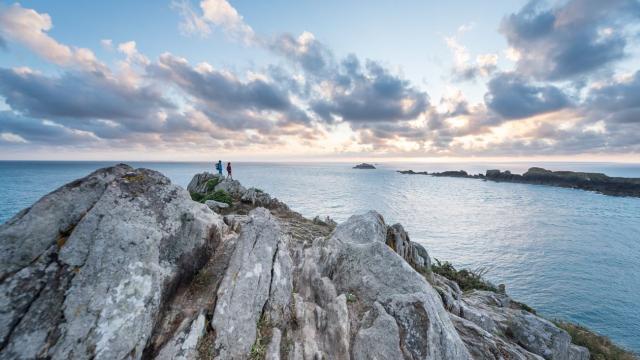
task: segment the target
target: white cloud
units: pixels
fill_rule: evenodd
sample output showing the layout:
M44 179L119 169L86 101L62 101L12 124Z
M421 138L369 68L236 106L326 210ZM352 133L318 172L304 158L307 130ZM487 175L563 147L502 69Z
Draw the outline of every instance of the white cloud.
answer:
M103 64L99 63L94 54L91 50L84 48L72 48L58 42L46 33L53 27L51 17L47 14L41 14L31 9L22 8L19 3L8 7L0 7L0 34L9 40L17 42L25 46L46 60L61 66L80 66L86 69L95 70L103 68Z
M29 142L19 135L8 132L4 132L0 133L0 140L11 143L27 143Z
M171 3L171 7L179 12L182 17L179 28L183 35L191 35L196 34L206 38L211 32L211 28L204 19L197 14L191 6L188 0L175 0Z
M475 64L470 62L471 57L466 47L459 43L455 37L445 37L445 43L453 53L454 61L453 73L455 78L459 80L474 80L478 76L486 77L497 69L498 55L489 53L476 56Z
M467 32L471 30L475 27L475 22L468 22L470 23L463 24L459 26L457 30L459 34L461 34Z
M129 42L120 43L118 46L118 51L126 55L127 61L129 63L133 63L145 66L150 63L149 59L145 56L138 52L135 41L127 41Z
M177 0L172 3L173 7L179 11L183 18L180 27L182 32L188 34L197 34L206 37L211 33L211 26L220 27L229 38L249 44L256 42L256 35L252 28L246 24L243 18L233 6L226 0L204 0L200 2L200 8L202 11L202 15L197 14L192 8L190 4L187 0Z
M102 39L100 42L103 48L110 51L111 50L113 49L113 43L111 39Z

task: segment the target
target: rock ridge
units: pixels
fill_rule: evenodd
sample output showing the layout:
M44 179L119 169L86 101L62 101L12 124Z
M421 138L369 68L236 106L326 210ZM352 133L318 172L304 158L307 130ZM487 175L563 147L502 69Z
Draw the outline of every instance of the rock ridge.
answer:
M412 241L401 224L388 225L375 210L353 216L338 225L329 218L308 220L259 189L245 189L239 182L205 173L195 175L186 192L158 172L121 165L102 169L50 193L0 227L0 249L7 262L1 262L0 359L64 358L129 359L561 359L589 359L589 350L572 344L567 332L528 311L504 293L476 290L462 293L457 283L432 272L428 250ZM211 208L190 198L212 190L228 192L232 199L228 208Z

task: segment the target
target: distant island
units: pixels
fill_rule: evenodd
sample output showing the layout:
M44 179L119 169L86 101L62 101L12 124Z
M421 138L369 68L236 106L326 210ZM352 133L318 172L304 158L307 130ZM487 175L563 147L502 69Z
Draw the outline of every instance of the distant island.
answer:
M353 169L376 169L376 167L374 165L366 163L362 163L353 167Z
M424 171L420 172L416 172L412 170L400 170L399 173L409 175L427 175L439 177L452 177L471 178L489 180L499 182L507 182L545 185L594 191L606 195L640 197L640 178L610 177L601 173L593 173L566 171L553 171L537 167L532 167L522 175L518 174L513 174L509 171L493 170L487 170L485 174L472 175L463 170L453 171L435 172L431 173Z

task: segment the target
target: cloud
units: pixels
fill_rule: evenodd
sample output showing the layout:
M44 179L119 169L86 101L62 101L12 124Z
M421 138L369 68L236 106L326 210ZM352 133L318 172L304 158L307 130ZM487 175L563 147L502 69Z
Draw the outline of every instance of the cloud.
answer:
M91 119L106 119L120 123L131 129L140 130L154 126L154 114L163 109L173 109L174 105L157 92L153 86L131 87L121 83L115 79L106 77L100 73L86 72L67 72L59 77L51 77L33 72L12 70L0 68L0 93L11 108L33 117L50 118Z
M102 39L100 42L102 47L106 50L110 51L113 50L113 41L110 39Z
M601 69L626 55L627 35L627 25L640 18L640 4L635 0L613 0L609 1L587 0L571 0L556 8L541 8L540 1L530 0L520 11L505 17L502 21L500 31L505 35L513 54L517 54L517 71L523 74L530 75L542 80L554 80L567 79Z
M28 143L27 139L26 141L22 136L12 133L8 132L1 132L0 135L0 141L2 141L10 143Z
M428 105L428 94L416 88L407 80L395 75L375 61L368 60L362 69L358 59L353 56L348 58L343 62L339 71L333 74L333 81L327 85L327 92L326 96L312 103L313 110L327 121L332 122L336 116L345 121L353 123L364 122L390 122L415 119L419 114L425 111Z
M192 7L189 0L175 0L171 2L171 7L179 12L182 18L179 27L180 31L187 36L196 34L202 37L206 37L211 33L211 29L208 23L199 15L196 12Z
M217 70L207 64L192 66L185 59L166 53L161 56L157 63L149 67L150 74L177 86L194 100L196 105L199 110L217 124L231 130L257 129L263 132L269 132L294 123L308 123L310 120L305 111L292 103L288 90L281 85L264 76L255 76L251 79L242 80L230 72Z
M62 44L48 35L52 25L50 16L16 5L0 9L0 19L7 19L7 10L17 16L0 23L0 39L21 44L59 67L44 73L25 67L10 69L0 68L0 100L5 111L0 111L0 147L4 149L116 149L185 152L220 150L260 154L276 152L339 155L395 156L576 154L581 153L635 153L640 151L640 73L636 73L597 83L588 77L576 77L608 68L616 59L602 61L592 57L600 65L584 68L587 61L579 58L575 74L562 67L576 48L595 51L589 46L615 44L614 38L628 42L628 29L623 20L633 16L627 1L604 2L569 0L559 7L545 10L532 3L516 14L506 17L501 28L509 43L508 58L517 63L514 72L498 72L498 55L489 53L472 57L454 36L446 41L454 55L453 80L471 81L490 76L484 101L473 102L449 84L442 97L432 103L427 91L384 63L351 55L341 58L309 31L296 36L286 33L267 38L258 36L228 1L202 1L195 10L188 1L174 1L173 6L182 16L182 31L206 36L217 28L232 39L266 50L284 61L239 73L205 63L194 64L169 52L149 60L133 40L117 44L103 39L101 46L122 53L111 68L94 57L91 51ZM571 79L572 83L548 82L558 79ZM470 26L462 26L456 37L469 30ZM628 15L621 15L619 8L627 6Z
M269 43L269 48L276 53L283 56L293 62L300 65L306 72L316 75L320 75L330 67L333 66L333 56L330 50L323 44L316 40L315 36L311 33L306 31L296 38L289 34L282 34Z
M98 140L96 136L90 132L70 129L66 127L56 123L25 116L18 115L10 111L0 111L0 131L1 137L4 142L16 145L30 144L69 145L84 143L94 143Z
M485 102L487 107L506 119L520 119L548 112L559 110L568 106L571 104L569 98L557 87L550 85L534 85L530 83L524 78L514 73L501 73L494 77L488 84L488 91L485 95Z
M186 34L197 34L204 37L208 36L211 32L211 27L219 27L230 38L249 44L256 42L256 35L251 27L245 23L243 18L229 2L225 0L202 0L199 5L203 14L198 14L192 7L189 0L176 0L172 2L172 7L178 10L183 18L180 24L181 31Z
M586 102L590 115L596 120L606 120L606 124L617 123L623 123L636 124L640 132L640 70L637 71L629 78L619 82L615 82L598 88L592 89L589 93ZM640 135L637 140L640 142Z
M104 69L104 65L99 62L91 50L84 48L72 48L58 42L46 33L52 28L52 20L48 14L41 14L31 9L22 8L18 3L7 7L0 3L0 36L8 40L17 42L25 46L43 58L55 64L66 67L79 66L88 70L99 70Z
M129 42L122 43L118 45L118 51L124 54L128 63L134 63L143 66L149 65L150 63L149 59L145 56L138 52L135 41L127 41Z
M256 110L281 110L288 109L291 105L287 92L273 84L261 79L255 79L243 82L231 73L221 71L208 67L193 68L185 59L166 53L161 56L154 70L158 75L170 80L191 95L200 100L221 108L250 108Z
M488 76L497 70L498 55L494 54L482 54L477 56L474 63L470 63L470 55L467 49L462 45L458 41L455 37L445 37L445 42L454 55L454 65L452 69L452 73L454 81L474 81L479 77L486 77Z

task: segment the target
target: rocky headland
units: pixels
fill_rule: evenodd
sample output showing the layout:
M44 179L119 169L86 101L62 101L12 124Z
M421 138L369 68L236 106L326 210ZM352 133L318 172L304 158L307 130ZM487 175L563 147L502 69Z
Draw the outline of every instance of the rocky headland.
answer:
M259 189L243 187L239 182L206 173L196 175L185 191L158 172L122 164L93 172L50 193L0 226L0 359L457 359L526 359L589 360L589 351L559 325L536 315L530 308L511 299L504 290L445 264L432 264L427 249L412 241L401 224L388 225L376 211L355 215L338 225L329 218L307 219Z
M399 173L407 175L427 175L439 177L455 177L481 179L499 182L505 182L544 185L578 189L597 192L605 195L620 196L640 197L640 178L610 177L601 173L593 173L566 171L552 171L537 167L532 167L522 175L518 174L514 174L509 171L491 170L487 170L485 174L480 174L472 175L463 170L455 171L434 172L430 173L425 171L420 172L416 172L412 170L400 170Z

